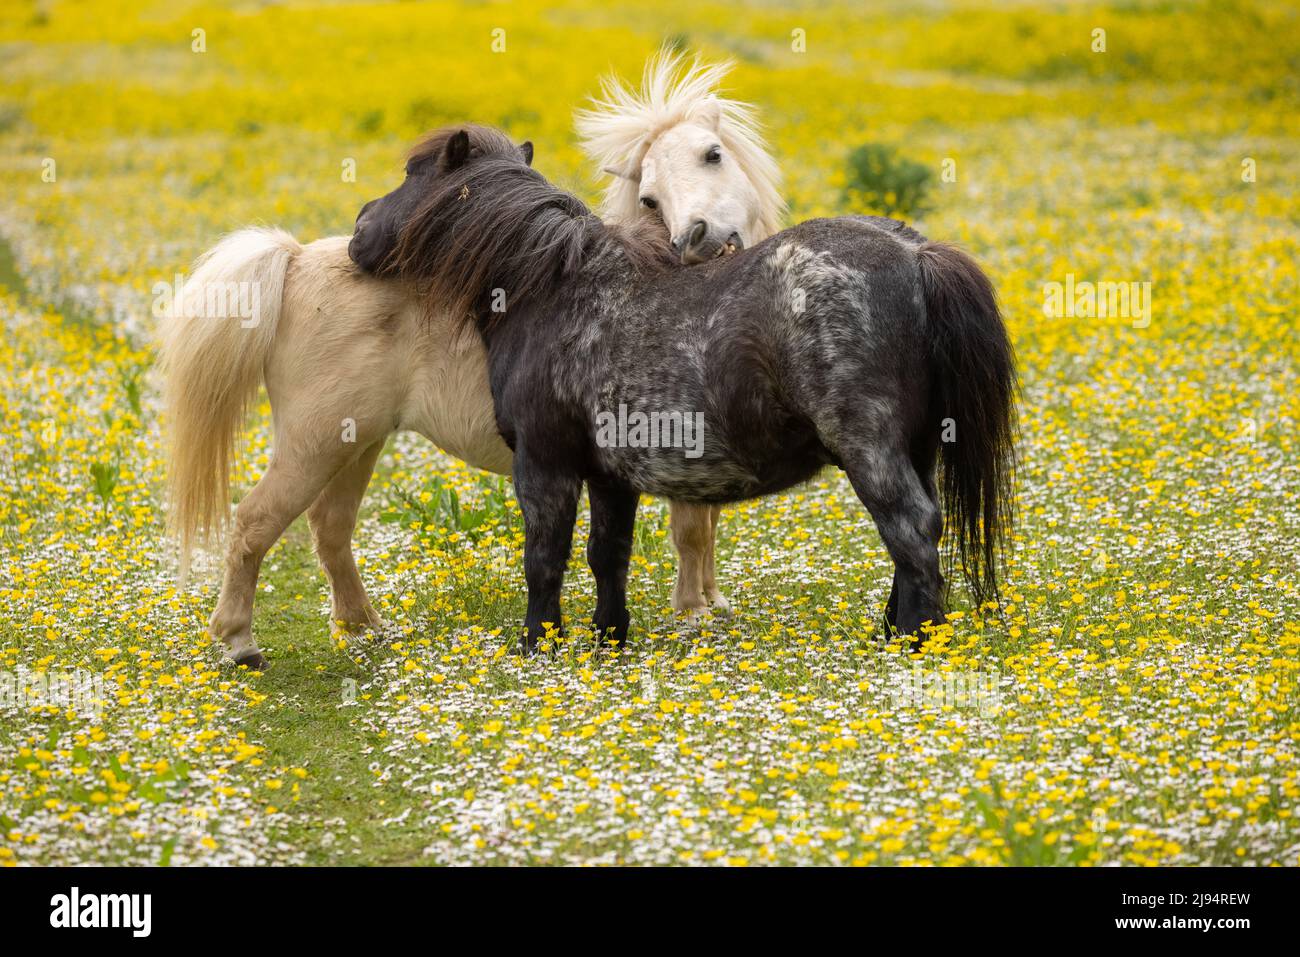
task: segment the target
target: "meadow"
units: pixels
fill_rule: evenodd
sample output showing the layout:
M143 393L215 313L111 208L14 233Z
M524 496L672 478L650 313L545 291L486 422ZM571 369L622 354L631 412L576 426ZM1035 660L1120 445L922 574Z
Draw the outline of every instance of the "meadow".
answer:
M1300 288L1300 14L1283 2L970 3L770 2L238 3L18 0L0 13L0 693L0 864L469 863L1300 865ZM165 532L163 442L153 342L155 294L224 233L254 222L283 226L304 241L350 230L358 207L398 184L405 148L426 129L471 118L535 141L537 168L590 201L602 182L578 151L571 116L611 70L631 79L662 42L735 63L728 92L757 104L785 175L791 220L868 209L848 185L850 151L877 142L934 172L917 228L974 252L997 284L1022 374L1018 522L1000 606L978 610L956 589L952 628L918 655L881 632L892 563L846 480L832 470L791 493L726 508L719 531L719 580L737 611L689 625L672 617L667 503L643 498L629 587L634 632L626 649L597 649L577 630L548 656L510 654L524 606L521 523L508 481L477 473L406 434L385 449L355 536L362 576L389 628L380 639L331 637L327 588L302 519L266 559L253 624L272 665L263 675L223 668L205 626L216 596L219 554L203 554L183 588ZM1069 281L1150 283L1149 315L1091 317L1044 310L1045 287ZM235 487L246 491L269 460L269 405L250 420ZM594 607L592 580L576 548L564 600L575 623ZM94 701L15 695L22 683L50 689L85 680Z

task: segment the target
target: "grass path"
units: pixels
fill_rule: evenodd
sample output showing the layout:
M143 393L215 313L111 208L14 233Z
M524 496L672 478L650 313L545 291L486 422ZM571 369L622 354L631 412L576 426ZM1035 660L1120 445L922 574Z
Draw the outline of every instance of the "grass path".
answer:
M295 821L285 831L284 839L305 851L307 864L370 865L409 865L429 862L423 853L428 839L417 824L393 824L390 819L417 801L396 787L376 787L372 770L376 737L356 720L357 708L343 704L348 680L359 686L367 680L367 671L334 647L324 616L306 611L303 602L291 597L325 588L325 579L313 553L304 520L297 520L267 561L276 568L262 577L263 588L256 599L256 625L262 646L274 655L274 665L258 682L259 689L274 702L259 711L254 726L258 739L267 742L269 760L279 765L307 767L314 774L295 811ZM382 644L373 653L383 654Z

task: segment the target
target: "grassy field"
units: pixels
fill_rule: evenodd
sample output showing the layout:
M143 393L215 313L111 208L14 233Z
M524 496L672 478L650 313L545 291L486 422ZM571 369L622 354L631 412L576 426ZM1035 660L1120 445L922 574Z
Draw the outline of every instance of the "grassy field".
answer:
M1297 255L1300 251L1300 18L1283 3L931 4L653 2L206 5L100 0L6 4L0 18L0 677L8 684L86 679L100 701L0 700L0 863L355 863L1300 864L1300 441ZM737 612L689 627L673 619L666 502L643 499L630 585L635 633L625 653L593 649L578 632L549 656L519 660L508 636L523 613L522 528L508 483L472 471L405 435L385 450L355 538L364 581L391 629L381 640L330 638L327 589L301 521L266 559L254 625L273 666L263 675L227 672L206 633L220 557L206 554L183 591L163 529L161 429L151 338L153 293L228 229L278 223L305 240L349 230L357 208L397 184L404 146L429 127L472 117L535 140L540 170L591 200L600 182L576 150L571 115L610 68L630 77L663 41L737 61L730 92L758 104L786 176L792 220L862 208L845 190L850 150L879 142L933 171L928 207L913 218L927 235L965 243L994 276L1018 352L1023 383L1019 522L1002 607L979 614L958 591L953 631L919 656L879 636L891 565L872 525L839 472L785 495L728 508L720 530L720 579ZM1146 319L1046 315L1044 284L1074 280L1151 283ZM246 491L268 461L269 408L251 421L236 487ZM579 622L595 604L590 575L579 559L570 571L565 608Z

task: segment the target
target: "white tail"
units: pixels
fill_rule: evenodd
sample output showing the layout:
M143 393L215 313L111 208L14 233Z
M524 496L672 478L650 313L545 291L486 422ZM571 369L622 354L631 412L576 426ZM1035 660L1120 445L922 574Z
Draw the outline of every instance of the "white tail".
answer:
M164 397L170 433L168 482L170 507L168 525L179 544L181 580L186 577L190 552L196 542L207 542L224 528L229 516L229 472L248 409L262 383L264 364L274 341L289 263L303 248L289 233L275 229L245 229L227 236L201 257L162 323L160 360L165 379Z

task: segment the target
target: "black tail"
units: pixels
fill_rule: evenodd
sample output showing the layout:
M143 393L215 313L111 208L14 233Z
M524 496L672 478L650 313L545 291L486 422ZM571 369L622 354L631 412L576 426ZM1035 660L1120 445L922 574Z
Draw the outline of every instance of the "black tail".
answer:
M932 344L932 427L941 429L940 481L946 532L951 543L948 557L957 559L977 603L998 598L998 567L1012 523L1016 420L1015 401L1017 387L1013 352L990 280L971 257L952 245L927 241L917 250ZM955 425L955 434L947 434L944 425Z

